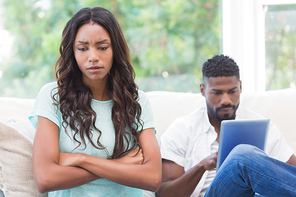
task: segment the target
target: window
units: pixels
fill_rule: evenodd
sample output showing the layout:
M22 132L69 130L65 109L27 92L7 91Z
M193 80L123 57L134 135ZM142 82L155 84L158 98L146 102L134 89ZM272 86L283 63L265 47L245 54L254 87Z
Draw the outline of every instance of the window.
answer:
M58 52L62 31L66 23L74 13L83 7L91 7L99 5L108 9L115 15L121 26L130 48L133 63L136 74L136 81L140 89L145 91L164 90L168 91L199 92L199 85L201 77L201 68L204 61L220 52L220 0L167 0L145 1L140 0L122 1L99 1L81 0L40 0L34 1L28 0L20 1L2 0L1 21L2 31L6 32L14 41L9 55L1 53L0 68L2 75L0 79L0 96L11 96L31 98L35 98L41 87L47 82L54 81L53 68L58 56ZM7 39L1 36L1 43ZM7 47L2 47L5 52Z
M258 92L267 90L294 87L295 81L295 46L295 39L288 37L291 33L295 35L295 23L289 23L295 12L295 8L296 0L222 0L223 36L223 53L229 55L234 58L240 67L243 84L243 88L245 92L257 91ZM280 14L284 20L277 20Z
M293 87L295 87L296 79L296 25L295 21L296 17L296 3L291 5L265 5L265 47L266 55L265 53L266 67L266 90L279 89Z

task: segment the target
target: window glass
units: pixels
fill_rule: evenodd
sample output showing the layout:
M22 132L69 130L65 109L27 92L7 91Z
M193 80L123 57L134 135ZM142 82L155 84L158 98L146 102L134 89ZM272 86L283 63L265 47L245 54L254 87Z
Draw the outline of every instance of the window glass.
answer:
M296 21L295 23L296 15L296 4L291 5L272 5L266 6L267 10L265 18L265 39L266 61L266 90L282 89L285 88L295 87L296 79Z
M129 45L136 76L136 81L140 89L146 91L163 90L168 91L199 92L199 87L202 63L214 55L219 53L220 43L220 25L219 0L129 0L106 1L90 0L42 0L38 1L26 0L21 1L1 0L0 53L0 96L7 96L35 98L41 88L45 83L54 81L53 68L58 57L62 31L67 21L81 8L99 6L104 7L112 12L118 20Z

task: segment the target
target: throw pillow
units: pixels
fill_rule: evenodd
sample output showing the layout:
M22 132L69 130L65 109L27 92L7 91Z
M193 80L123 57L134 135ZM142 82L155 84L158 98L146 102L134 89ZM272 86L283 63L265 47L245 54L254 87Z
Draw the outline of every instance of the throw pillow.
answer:
M0 162L2 163L0 175L0 188L2 185L2 189L6 197L44 197L48 194L40 194L37 189L34 182L32 162L32 146L35 130L30 124L28 120L27 122L5 124L0 121Z

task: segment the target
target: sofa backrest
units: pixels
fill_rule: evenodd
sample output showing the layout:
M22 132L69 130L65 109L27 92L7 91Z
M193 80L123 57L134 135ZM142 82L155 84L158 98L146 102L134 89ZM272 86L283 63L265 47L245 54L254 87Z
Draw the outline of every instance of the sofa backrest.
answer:
M296 151L296 90L295 88L285 89L280 90L268 91L261 93L241 93L241 106L245 107L258 113L267 118L270 118L281 131L292 148ZM177 92L155 91L146 93L151 103L157 132L157 137L178 117L186 115L205 104L205 98L199 93L185 93ZM4 97L0 97L0 121L5 123L12 119L17 122L26 120L34 103L34 99L23 99Z
M34 99L25 99L9 97L0 97L0 121L4 123L6 123L11 120L13 120L17 122L27 120L30 112L32 108L34 103Z
M263 93L241 93L240 107L241 106L256 112L267 118L270 118L273 123L281 130L289 144L294 150L296 153L296 89L290 88L291 89L286 89L262 92ZM154 92L146 92L149 98L152 106L156 129L157 133L157 137L166 130L169 125L178 117L186 115L192 112L196 109L204 105L205 105L205 98L200 94L173 92L166 92L156 91Z

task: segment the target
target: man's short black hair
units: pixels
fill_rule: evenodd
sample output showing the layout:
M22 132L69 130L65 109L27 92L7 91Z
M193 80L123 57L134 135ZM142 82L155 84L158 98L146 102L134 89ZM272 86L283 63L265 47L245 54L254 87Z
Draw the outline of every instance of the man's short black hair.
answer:
M212 58L207 60L208 61L203 64L202 72L203 76L203 80L206 76L206 78L215 77L222 77L235 76L240 80L239 68L235 61L231 58L222 54L218 55L216 55Z

